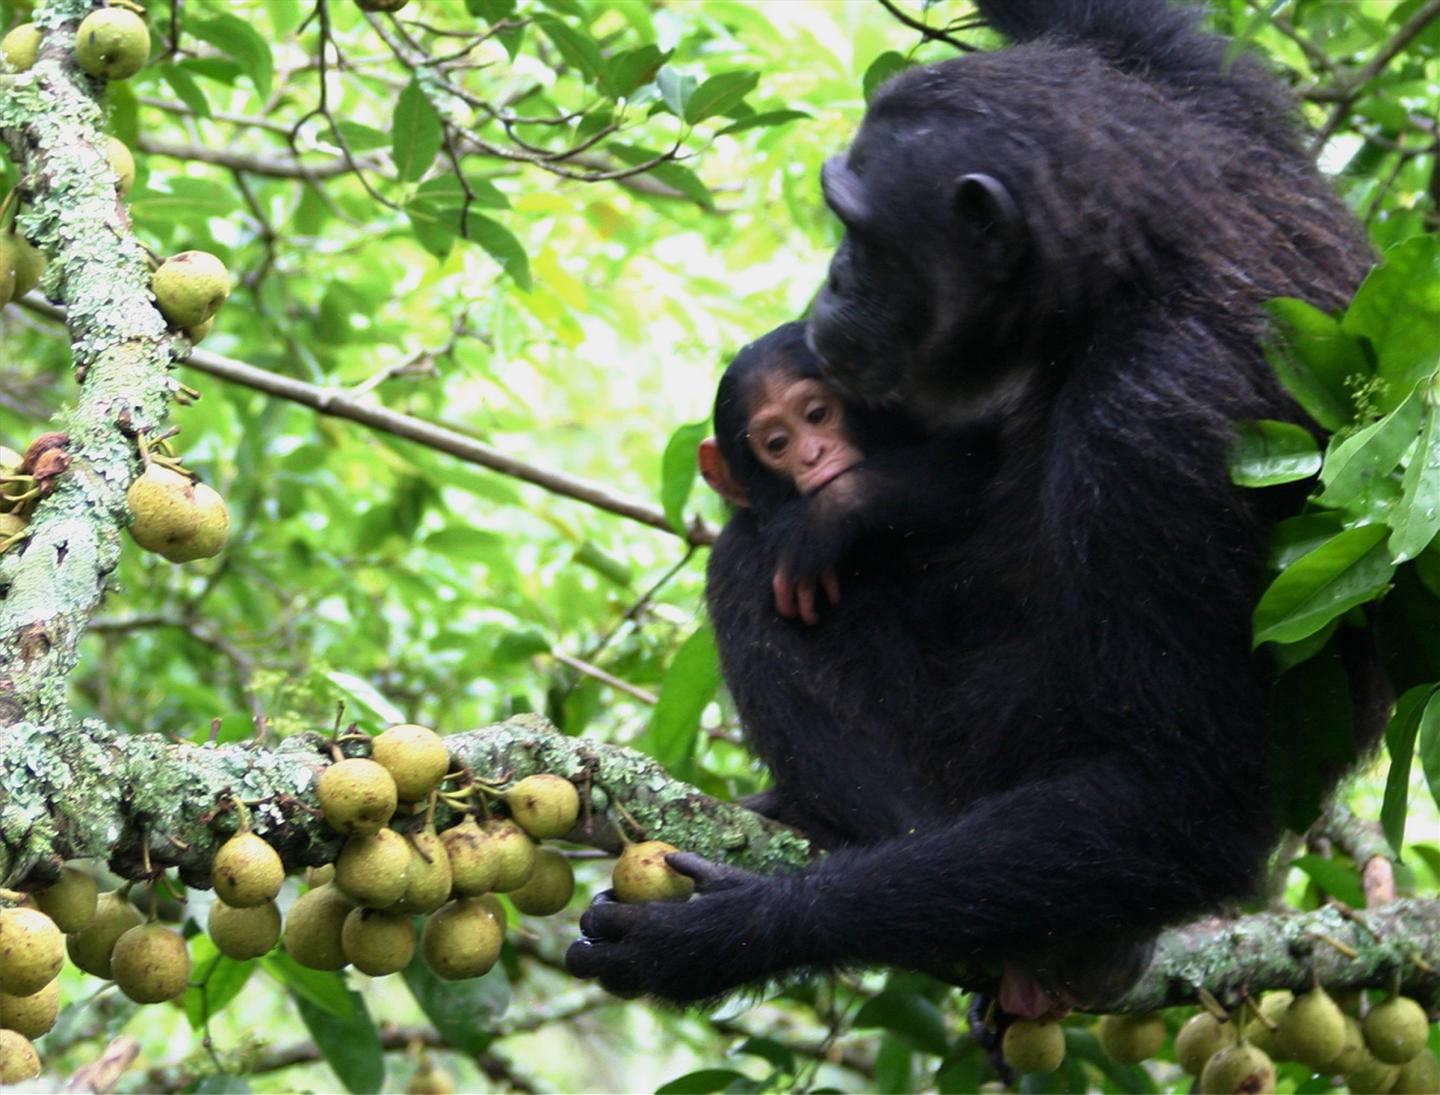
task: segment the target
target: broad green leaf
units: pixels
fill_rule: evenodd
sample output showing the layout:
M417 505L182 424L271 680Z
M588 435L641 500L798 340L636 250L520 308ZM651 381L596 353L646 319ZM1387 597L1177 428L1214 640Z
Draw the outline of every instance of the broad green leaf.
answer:
M385 1074L384 1056L378 1033L362 997L353 992L347 992L353 1006L350 1014L343 1017L316 1006L304 996L295 996L294 1001L303 1021L327 1062L348 1091L362 1095L380 1092L384 1086Z
M1382 264L1370 273L1359 288L1342 322L1345 332L1369 339L1377 358L1376 376L1386 383L1376 397L1381 410L1387 410L1399 405L1418 383L1436 370L1439 349L1435 332L1440 329L1440 239L1428 234L1411 238L1385 252Z
M171 87L182 102L198 117L211 117L211 109L203 90L188 71L179 65L164 64L155 67L159 73Z
M532 16L535 24L556 47L567 64L581 72L588 83L601 83L606 75L606 66L604 58L598 45L590 36L576 29L558 17L548 13L537 13Z
M777 1070L783 1073L793 1073L795 1069L795 1055L792 1049L773 1039L761 1037L750 1037L733 1051L736 1054L757 1056L767 1061Z
M1353 908L1363 908L1365 903L1361 882L1354 869L1343 865L1331 859L1317 855L1305 855L1294 860L1291 865L1304 873L1324 891Z
M919 993L894 989L883 991L866 1002L852 1024L858 1028L881 1028L899 1037L910 1047L928 1054L943 1055L948 1045L948 1036L944 1019L934 1002Z
M187 220L191 218L225 217L233 215L238 208L238 196L233 189L211 180L170 176L165 181L166 193L148 187L131 195L129 205L134 216L170 220Z
M1230 473L1233 482L1244 487L1267 487L1307 478L1319 472L1322 460L1317 442L1307 430L1294 424L1269 420L1240 423L1229 456Z
M687 103L690 96L699 84L695 77L663 65L656 75L656 83L664 103L677 117L684 117Z
M661 66L669 59L673 51L661 51L656 45L648 43L640 47L623 51L610 58L606 65L605 88L613 98L625 98L640 87L653 81Z
M499 265L504 273L512 279L518 287L527 292L533 288L528 256L522 243L506 228L498 222L473 210L467 216L461 232L462 236L480 245Z
M1384 738L1390 761L1381 813L1381 823L1386 837L1397 856L1401 855L1408 806L1409 782L1416 739L1423 714L1435 688L1432 683L1411 688L1400 697L1385 730Z
M341 120L335 125L332 137L337 144L343 143L352 153L361 153L387 147L392 144L391 136L379 129L349 120Z
M1274 580L1255 609L1253 620L1255 645L1268 641L1295 642L1315 632L1351 608L1371 600L1384 590L1395 568L1383 544L1387 531L1384 526L1368 525L1343 531L1321 546L1302 556Z
M255 961L237 961L220 953L207 935L195 935L188 943L192 966L190 982L181 1001L191 1030L201 1030L209 1020L240 994L257 966Z
M1359 342L1343 330L1339 320L1302 301L1290 297L1269 301L1264 307L1272 322L1265 346L1266 356L1284 386L1312 418L1325 429L1333 432L1350 424L1356 413L1350 385L1356 378L1365 379L1373 370Z
M1419 439L1403 478L1401 498L1388 515L1388 522L1394 531L1389 545L1392 556L1397 563L1419 556L1440 531L1440 410L1425 400Z
M1321 504L1339 508L1358 515L1373 514L1377 503L1383 512L1390 493L1398 495L1399 487L1392 474L1415 439L1420 423L1422 402L1418 394L1412 392L1409 398L1380 420L1345 438L1332 442L1321 471L1321 481L1326 487L1318 500Z
M1436 803L1440 805L1440 693L1435 693L1428 701L1421 719L1418 737L1418 747L1422 766L1432 797Z
M688 637L676 653L662 680L659 697L647 728L634 744L681 778L688 776L702 713L714 697L720 682L718 661L713 632L708 625L703 625Z
M261 965L270 976L289 989L294 998L303 998L314 1007L328 1012L341 1019L350 1019L355 1009L355 998L347 990L342 976L335 972L313 970L302 966L283 951L276 951L261 960Z
M1323 511L1290 518L1277 523L1272 529L1268 565L1275 570L1284 570L1300 557L1325 543L1343 529L1344 525L1341 515L1334 511Z
M695 1071L670 1081L656 1088L656 1095L709 1095L716 1093L750 1089L751 1080L743 1074L731 1069L712 1068Z
M269 97L273 83L274 63L269 44L248 21L232 14L223 14L209 20L187 20L184 24L185 30L214 46L222 53L233 59L250 78L262 99Z
M505 20L514 12L517 0L465 0L466 8L469 13L483 19L492 24Z
M404 712L379 692L371 682L348 672L330 669L324 675L336 688L350 705L361 710L347 710L347 717L359 717L359 721L369 721L387 725L407 722Z
M877 56L867 68L862 80L863 94L867 103L871 101L879 87L891 78L909 66L904 56L895 51L886 51Z
M709 209L715 208L713 196L703 182L689 169L672 161L664 161L649 169L648 174L690 198L703 207ZM630 165L638 165L655 159L660 155L654 150L617 143L612 143L606 147L618 158Z
M392 123L392 157L399 177L402 181L413 182L421 179L435 159L441 146L443 135L441 120L419 84L418 79L413 77L398 97Z
M754 128L771 127L813 116L804 111L789 109L755 113L722 128L716 132L717 136L737 133Z
M685 507L691 495L696 477L697 463L696 453L699 442L708 435L710 424L708 420L678 427L672 434L666 446L662 459L662 478L660 496L666 518L672 528L683 534L685 530Z
M538 654L547 653L551 650L551 644L547 635L538 628L528 627L504 633L497 642L492 657L498 663L522 661Z
M907 1095L914 1090L914 1052L908 1044L892 1036L882 1038L876 1054L874 1083L875 1090L893 1095Z
M424 962L418 950L402 975L414 999L446 1044L463 1053L472 1054L483 1052L492 1040L492 1025L505 1011L509 1004L510 990L503 968L498 965L481 977L457 981L447 981L437 977Z
M723 114L738 105L759 82L759 73L742 71L718 74L708 78L695 89L686 102L684 116L685 120L692 125L712 116Z

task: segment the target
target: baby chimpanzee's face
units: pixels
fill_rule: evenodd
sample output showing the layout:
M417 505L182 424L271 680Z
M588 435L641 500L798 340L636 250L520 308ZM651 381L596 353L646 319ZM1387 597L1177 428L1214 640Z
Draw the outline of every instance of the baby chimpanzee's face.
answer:
M801 494L813 492L861 460L863 454L847 435L844 406L838 394L817 379L792 377L773 373L763 378L753 397L747 432L747 443L761 466L792 482Z

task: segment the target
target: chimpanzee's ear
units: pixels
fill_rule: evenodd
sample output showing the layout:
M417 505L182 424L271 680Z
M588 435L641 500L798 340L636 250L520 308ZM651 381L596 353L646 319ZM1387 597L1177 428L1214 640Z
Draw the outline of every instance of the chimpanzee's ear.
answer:
M992 276L1001 277L1008 275L1023 256L1028 243L1025 225L1019 206L1004 184L992 176L981 173L971 173L957 178L954 190L955 209L980 249Z
M846 227L853 229L865 227L872 219L871 209L866 199L864 186L849 166L844 156L833 156L822 165L821 178L822 194L827 204Z
M707 484L729 503L739 507L748 506L749 502L745 489L732 473L714 437L707 437L700 442L697 451L697 458L701 474Z

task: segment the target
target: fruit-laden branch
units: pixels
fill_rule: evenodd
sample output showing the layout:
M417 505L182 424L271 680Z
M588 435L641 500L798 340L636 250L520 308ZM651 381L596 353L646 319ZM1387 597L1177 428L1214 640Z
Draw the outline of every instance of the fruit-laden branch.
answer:
M358 423L540 487L556 495L570 498L672 534L677 534L661 510L588 481L527 463L458 431L352 397L338 389L326 388L283 376L217 353L196 349L182 363L212 376L311 408L317 412ZM695 545L713 544L717 531L697 518L686 528L685 539ZM32 295L22 303L39 314L62 320L65 312Z
M66 302L77 374L86 378L67 424L69 469L31 515L26 540L0 558L0 724L26 718L37 724L66 725L65 678L75 661L77 640L101 598L121 551L117 530L126 523L125 492L137 465L135 434L161 425L175 380L168 373L171 340L162 317L150 302L148 258L133 236L105 152L101 113L86 77L67 63L77 21L90 12L89 0L58 0L35 16L43 31L38 59L29 70L0 78L0 135L21 171L20 189L28 210L20 218L24 234L48 257L52 290Z
M272 845L291 869L334 861L342 840L319 814L315 780L331 760L330 741L313 733L285 739L273 751L244 745L214 747L177 743L155 735L119 737L98 724L61 737L29 722L0 727L0 888L52 878L63 859L106 858L120 874L137 878L146 856L153 867L176 867L187 884L208 887L214 850L238 828L237 798L248 806L252 829ZM808 844L793 832L740 807L720 802L669 776L650 757L626 748L600 745L560 734L538 716L519 716L507 722L443 739L455 763L485 782L504 783L538 773L554 773L572 780L582 793L580 817L568 839L613 851L626 839L658 838L703 855L759 871L793 868L810 860ZM366 752L347 739L346 751Z

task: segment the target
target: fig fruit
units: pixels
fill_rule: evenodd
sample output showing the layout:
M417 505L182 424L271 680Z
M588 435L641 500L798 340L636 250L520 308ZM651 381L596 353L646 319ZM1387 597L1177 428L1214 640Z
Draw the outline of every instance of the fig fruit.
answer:
M82 20L76 32L74 58L77 65L89 75L110 80L125 79L139 71L148 59L151 45L149 31L144 21L135 13L123 8L107 7L92 12Z
M234 907L218 899L211 904L207 922L207 933L219 951L230 958L240 961L262 957L270 952L279 940L282 928L282 918L278 907L272 899L256 906Z
M44 272L46 261L44 255L18 232L0 232L0 251L4 251L13 272L12 299L19 299L36 286Z
M389 821L395 812L398 801L394 780L386 769L374 761L362 758L349 758L331 765L320 774L317 783L317 799L326 820L335 830L348 835L369 835L380 831Z
M615 865L612 876L612 884L616 897L623 902L635 903L655 901L685 901L693 894L694 884L692 879L669 866L664 857L679 850L668 843L652 840L626 846Z
M112 954L117 941L125 932L142 923L142 916L119 892L110 892L99 896L95 917L88 927L70 935L67 940L67 950L72 963L86 972L105 979L112 978Z
M1244 1026L1244 1035L1246 1040L1264 1051L1273 1058L1280 1055L1275 1043L1275 1032L1281 1017L1293 1001L1293 993L1288 990L1277 990L1263 994L1258 1003L1259 1015L1253 1016Z
M285 919L282 938L286 952L298 963L312 969L333 971L343 969L347 964L341 940L344 921L355 906L334 884L324 884L303 894L291 908Z
M573 827L579 815L580 805L578 790L569 780L555 774L539 774L526 777L505 792L504 797L512 818L529 834L536 839L551 839L561 837Z
M1440 1090L1440 1061L1433 1052L1427 1048L1421 1050L1417 1055L1400 1067L1399 1074L1394 1083L1393 1091L1398 1095L1433 1095ZM3 1025L3 1010L0 1010L0 1025Z
M41 1071L41 1064L38 1054L28 1038L14 1030L0 1029L0 1085L17 1084L38 1077Z
M277 896L284 882L285 872L280 856L265 840L249 831L235 834L218 849L212 862L211 881L217 895L226 904L234 908L251 908L266 904Z
M190 973L190 960L184 938L177 932L154 922L129 929L116 942L111 961L113 979L126 996L140 1004L158 1003L174 999L185 991Z
M541 848L536 851L534 867L530 878L519 887L509 892L509 899L520 913L535 916L549 916L559 912L566 907L574 893L575 885L573 870L568 859L562 853L550 848Z
M477 899L465 898L447 904L428 918L422 932L422 949L426 962L437 976L447 980L459 980L481 976L492 968L499 955L504 932L490 910Z
M18 72L30 69L37 59L42 33L34 23L19 23L0 39L0 54L11 70Z
M1238 1034L1235 1022L1219 1020L1208 1011L1200 1011L1188 1020L1177 1034L1174 1046L1176 1058L1184 1071L1193 1076L1199 1076L1210 1058L1220 1051L1238 1043Z
M109 166L116 178L116 188L119 196L123 198L129 193L136 176L136 164L132 153L125 143L114 137L107 137L105 155Z
M59 981L52 981L36 993L20 997L0 992L0 1027L15 1031L30 1039L42 1036L53 1027L59 1012Z
M1282 1056L1307 1064L1316 1069L1324 1068L1340 1054L1345 1044L1345 1026L1343 1013L1323 988L1316 988L1295 998L1280 1018L1275 1036L1275 1045Z
M191 250L182 252L165 260L152 276L151 286L159 309L172 326L186 328L197 326L213 316L228 297L230 286L228 270L219 258L207 252Z
M1113 1060L1122 1064L1135 1064L1153 1057L1164 1045L1166 1031L1163 1017L1154 1013L1136 1015L1104 1015L1099 1022L1097 1036L1102 1050Z
M95 877L88 872L68 866L63 868L61 879L33 895L37 905L54 923L61 932L70 933L83 930L94 921L98 904L98 889Z
M163 554L169 561L179 563L214 557L222 550L228 540L229 524L228 510L222 496L212 488L203 483L197 482L193 484L193 503L199 520L194 532L188 539L176 544Z
M1059 1067L1065 1056L1065 1043L1063 1030L1058 1022L1051 1020L1038 1020L1016 1019L1006 1029L1002 1039L1002 1052L1007 1063L1019 1073L1052 1073Z
M166 556L178 547L191 541L199 530L201 516L195 501L194 484L188 477L158 464L149 464L127 490L126 502L132 516L130 535L141 548Z
M450 768L449 752L440 736L428 728L412 724L401 724L389 728L375 738L372 745L372 759L387 769L395 782L400 801L417 801L426 798L438 785Z
M456 893L462 896L477 896L492 890L498 876L500 863L496 848L490 838L489 832L478 825L473 817L467 817L440 836L449 857L453 878L453 886Z
M38 992L56 978L63 963L64 953L64 938L54 922L39 909L22 907L0 909L0 991L17 996L28 996Z
M1243 1042L1221 1050L1212 1056L1203 1069L1200 1080L1200 1090L1205 1095L1256 1095L1275 1091L1275 1069L1268 1055L1255 1046Z
M1397 994L1372 1008L1362 1023L1363 1034L1368 1049L1376 1059L1388 1064L1403 1065L1415 1057L1425 1046L1429 1031L1429 1022L1426 1013L1415 1000Z
M358 904L377 909L387 908L399 901L406 891L411 857L411 845L397 832L391 829L382 829L371 835L351 837L346 843L335 863L336 873L334 885Z
M399 972L409 964L415 949L415 932L408 915L391 913L367 908L355 908L347 917L342 928L342 949L347 959L362 972L377 977Z
M536 847L530 836L511 821L492 820L483 827L487 834L498 864L496 878L491 888L496 892L506 892L519 888L530 878L534 868Z
M449 899L453 886L453 877L449 856L442 841L431 827L409 837L410 854L405 891L394 907L394 911L412 914L425 914L435 911Z

